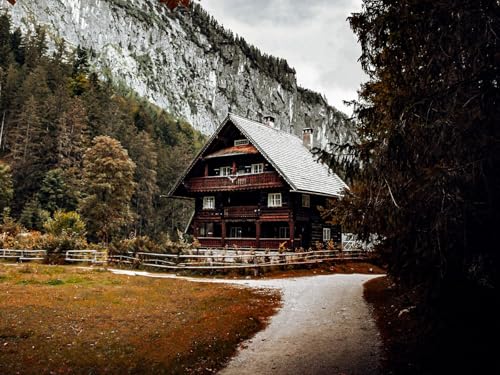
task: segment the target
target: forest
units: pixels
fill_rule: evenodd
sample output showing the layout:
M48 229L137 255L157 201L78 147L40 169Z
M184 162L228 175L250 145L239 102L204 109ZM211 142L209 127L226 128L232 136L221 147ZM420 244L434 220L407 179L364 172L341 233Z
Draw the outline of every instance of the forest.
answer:
M362 85L354 111L356 131L359 138L355 143L331 146L336 152L323 154L334 170L344 170L351 189L339 203L331 208L331 217L367 240L374 232L379 238L377 250L388 267L388 273L415 322L408 332L397 332L414 344L409 360L393 373L415 374L448 373L490 373L499 372L492 343L498 338L499 273L500 259L497 232L499 219L500 163L500 56L499 52L500 20L500 3L495 0L447 0L433 1L411 0L363 0L363 10L350 16L349 22L362 48L360 62L369 79Z
M26 35L12 29L9 16L3 13L0 18L0 212L4 232L17 234L22 228L33 231L59 233L56 227L67 223L82 240L97 243L112 243L132 237L158 243L175 237L178 229L182 229L190 212L190 202L176 202L165 197L170 187L204 142L204 136L195 130L186 122L173 116L139 97L135 93L108 80L101 79L90 67L86 51L80 48L72 49L61 39L50 48L45 30L40 27ZM4 235L2 247L20 245L12 238L10 244Z

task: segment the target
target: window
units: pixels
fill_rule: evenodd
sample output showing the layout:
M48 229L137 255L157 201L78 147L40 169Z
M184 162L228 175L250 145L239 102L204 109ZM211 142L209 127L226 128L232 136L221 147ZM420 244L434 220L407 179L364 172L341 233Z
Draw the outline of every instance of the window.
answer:
M230 238L241 238L243 232L242 227L231 227L230 230Z
M246 139L239 139L234 141L234 146L238 146L247 145L249 144L249 141Z
M220 175L223 176L228 176L232 174L232 167L228 166L225 166L220 168Z
M205 223L200 223L199 228L199 236L202 237L220 237L221 235L221 226L219 223L207 222Z
M200 225L199 232L201 237L212 237L214 229L213 228L213 223L203 223Z
M281 207L282 205L282 198L281 193L269 193L268 196L268 207Z
M302 194L302 207L306 207L309 208L310 206L310 195L306 194Z
M323 228L323 241L330 241L331 237L331 229L329 228Z
M258 163L260 164L252 164L251 167L251 173L255 174L259 173L263 173L264 169L264 164L262 163Z
M213 196L206 196L204 197L203 198L203 209L214 209L215 207L215 197Z
M289 237L289 227L280 227L279 230L279 238L285 239L284 238L288 239Z

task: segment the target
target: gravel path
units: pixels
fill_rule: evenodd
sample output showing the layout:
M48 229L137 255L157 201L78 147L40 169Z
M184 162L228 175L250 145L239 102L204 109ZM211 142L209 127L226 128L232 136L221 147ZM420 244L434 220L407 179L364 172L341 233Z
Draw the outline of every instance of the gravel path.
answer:
M377 374L381 351L380 337L367 305L362 296L364 282L380 275L351 275L337 274L331 275L285 279L251 280L189 279L195 281L220 282L231 283L259 288L279 288L282 292L283 307L271 320L267 328L260 332L253 338L244 342L237 354L219 374L224 375L263 375L267 374L278 375L324 375ZM155 275L139 272L134 272L146 276Z
M219 375L271 374L275 375L312 374L377 374L381 348L380 338L374 322L371 317L368 307L362 296L362 284L374 276L368 275L343 275L342 274L291 279L259 280L250 280L243 284L255 287L277 287L283 290L283 308L272 318L268 327L253 338L244 343L237 356L233 358L225 369Z

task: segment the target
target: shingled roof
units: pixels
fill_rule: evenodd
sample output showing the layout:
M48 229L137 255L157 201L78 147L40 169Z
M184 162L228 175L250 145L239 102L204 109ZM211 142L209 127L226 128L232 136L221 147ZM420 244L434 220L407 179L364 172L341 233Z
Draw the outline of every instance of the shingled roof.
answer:
M329 196L333 197L341 196L348 187L335 173L331 172L327 166L317 161L315 157L303 144L302 140L294 135L245 118L234 114L230 112L198 155L177 182L169 194L174 194L177 189L199 158L217 136L220 131L230 122L240 130L249 141L276 170L290 186L291 191Z

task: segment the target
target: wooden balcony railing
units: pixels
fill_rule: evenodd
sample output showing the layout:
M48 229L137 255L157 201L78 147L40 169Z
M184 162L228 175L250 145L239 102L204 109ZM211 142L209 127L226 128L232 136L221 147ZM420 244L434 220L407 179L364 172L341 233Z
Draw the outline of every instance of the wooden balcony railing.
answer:
M258 208L258 206L234 206L232 207L225 207L224 210L224 217L227 218L257 218L259 213Z
M274 171L255 174L240 175L228 176L219 176L197 177L191 178L184 182L184 185L189 192L205 192L228 191L246 190L272 188L280 188L284 186L284 183L280 176Z

